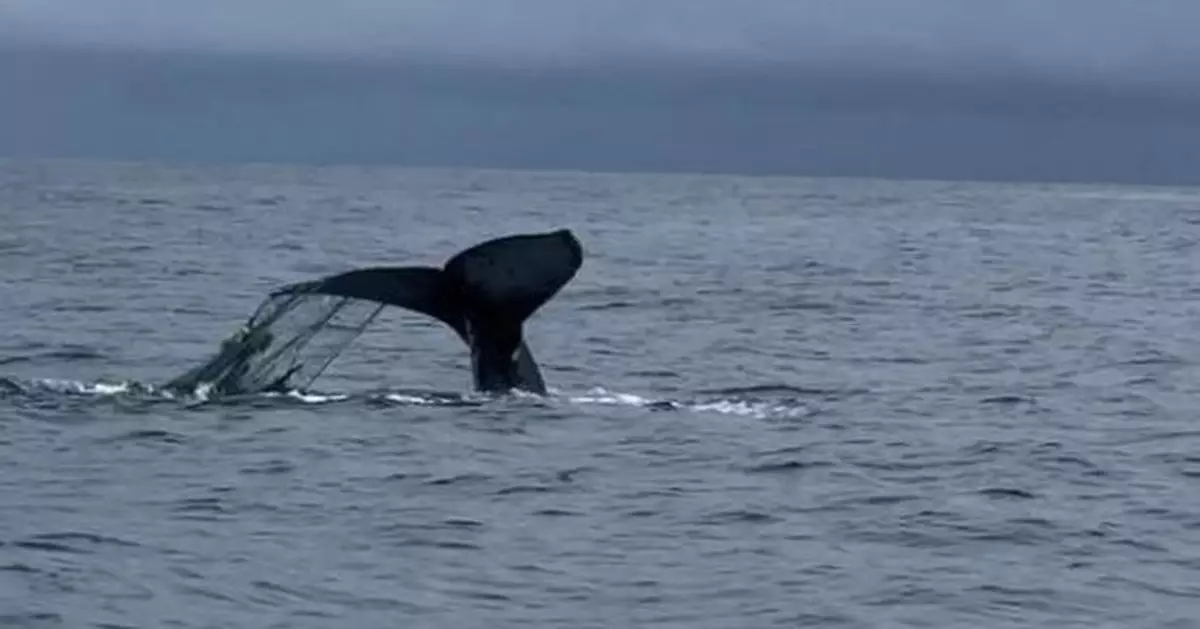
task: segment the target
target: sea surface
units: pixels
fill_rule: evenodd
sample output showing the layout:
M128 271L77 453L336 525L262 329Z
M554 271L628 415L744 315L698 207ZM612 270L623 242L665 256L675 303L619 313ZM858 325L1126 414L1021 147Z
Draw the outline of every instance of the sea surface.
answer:
M1200 189L249 165L223 167L0 161L0 627L357 628L1198 627L1200 612ZM548 397L471 394L467 350L448 328L418 315L387 311L308 391L229 400L167 395L154 387L206 359L275 286L364 265L440 264L457 251L494 236L562 228L574 230L587 255L577 278L528 322L526 335L552 390Z

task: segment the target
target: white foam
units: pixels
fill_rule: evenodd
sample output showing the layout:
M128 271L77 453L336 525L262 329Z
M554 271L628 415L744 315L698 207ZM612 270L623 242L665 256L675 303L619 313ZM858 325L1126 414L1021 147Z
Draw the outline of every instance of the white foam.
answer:
M634 394L609 391L603 388L594 388L585 395L568 397L570 402L586 404L621 405L643 407L654 405L665 405L677 409L761 418L778 417L793 418L806 416L810 411L807 407L762 401L735 400L731 399L689 403L669 400L656 400Z
M317 404L342 401L349 399L351 395L345 394L321 394L291 390L286 393L286 396L308 404Z
M809 415L812 410L800 404L764 400L722 399L699 401L681 401L649 398L638 394L611 391L601 387L596 387L581 395L571 395L555 390L549 392L550 396L575 404L591 404L645 408L652 407L762 418L799 418ZM202 403L209 401L213 391L213 383L199 383L189 395L181 396L132 381L91 383L69 380L47 378L32 380L35 386L57 392L109 396L140 392L168 399L186 398L189 402ZM272 392L260 394L266 397L286 397L307 404L321 404L344 401L358 396L347 393L320 393L291 390L286 392ZM402 405L438 405L444 401L436 397L394 392L384 394L378 398ZM514 391L512 395L524 399L545 400L545 396ZM487 402L488 397L467 394L461 400Z
M412 404L429 405L436 404L434 400L417 396L395 393L389 393L382 396L386 400L403 404Z
M700 411L707 411L733 415L746 416L763 419L773 417L797 418L805 416L809 413L808 408L770 403L726 400L719 400L710 402L688 405L690 409Z
M94 392L103 395L111 395L128 392L131 388L129 383L112 384L108 383L98 382L93 384L91 392Z
M586 403L616 405L645 406L654 403L654 400L633 394L611 392L603 388L598 387L591 390L588 394L581 396L576 396L568 398L571 402L578 403Z
M194 394L199 401L208 401L210 397L210 394L213 388L213 383L203 382L197 384Z
M544 395L525 391L519 389L515 389L509 392L512 397L525 399L540 400L546 399Z
M43 388L61 392L107 395L112 395L129 392L133 386L132 382L110 383L103 382L87 383L78 381L46 378L32 380L32 384Z

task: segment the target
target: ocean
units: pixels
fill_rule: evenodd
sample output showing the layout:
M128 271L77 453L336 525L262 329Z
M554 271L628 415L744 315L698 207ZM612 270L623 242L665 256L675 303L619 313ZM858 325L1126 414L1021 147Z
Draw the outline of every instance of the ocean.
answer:
M0 171L0 627L295 627L691 627L1200 627L1200 245L1200 188L257 165L195 166L63 161L4 161ZM580 274L526 324L526 336L551 389L547 396L482 397L471 393L467 349L447 327L415 314L388 310L307 391L227 400L169 396L154 387L206 359L275 286L367 265L439 265L456 252L493 236L571 228L586 251Z

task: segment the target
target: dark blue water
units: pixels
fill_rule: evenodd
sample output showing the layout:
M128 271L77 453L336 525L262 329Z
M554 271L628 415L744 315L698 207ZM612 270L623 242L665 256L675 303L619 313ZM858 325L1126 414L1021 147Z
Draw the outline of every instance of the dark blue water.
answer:
M1200 246L1200 189L283 167L172 168L150 165L7 162L0 169L0 627L137 627L1193 627L1200 616ZM457 401L469 388L466 351L451 331L412 315L390 313L339 359L308 394L217 403L165 398L151 388L206 358L274 286L365 264L439 264L455 251L495 235L562 227L576 231L588 256L578 277L528 324L528 338L553 390L549 397Z

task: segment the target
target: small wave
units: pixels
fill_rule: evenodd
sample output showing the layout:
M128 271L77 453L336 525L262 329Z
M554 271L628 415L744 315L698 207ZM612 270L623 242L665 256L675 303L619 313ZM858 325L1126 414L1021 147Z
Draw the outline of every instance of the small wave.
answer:
M705 524L752 523L768 523L782 521L782 518L760 511L745 509L734 509L711 513L704 516L700 521Z
M800 472L816 468L825 467L831 467L833 463L821 460L816 460L808 461L795 458L785 460L761 463L745 468L746 473L763 474L774 474Z
M484 522L469 518L451 517L443 520L443 523L449 526L457 528L480 528L485 526Z
M86 551L77 549L69 545L50 541L33 540L21 540L11 543L15 547L30 550L61 553L82 553Z
M678 378L681 374L675 371L669 370L636 370L625 373L627 376L639 378Z
M494 492L497 495L525 494L532 493L548 493L554 491L555 488L543 485L516 485L499 489Z
M93 349L68 347L62 349L32 354L22 354L4 357L0 357L0 365L35 362L42 360L47 360L68 362L104 359L105 355Z
M181 444L186 440L183 435L170 431L159 429L137 429L104 439L111 443L128 441L133 442L139 442L148 441L172 444Z
M1014 405L1028 402L1032 403L1034 400L1030 397L1012 394L999 395L984 398L979 402L983 404L1008 405Z
M980 494L986 497L996 499L1032 499L1036 497L1034 493L1020 488L1000 487L993 487L979 490Z
M295 464L285 460L277 459L273 459L268 461L256 463L255 464L242 467L239 471L243 474L254 475L270 475L285 474L293 471L297 468Z
M0 626L7 627L28 627L51 626L58 627L62 626L63 618L60 614L47 612L30 612L32 613L10 614L0 614Z
M84 532L72 531L66 531L62 532L50 532L33 535L32 539L47 541L72 542L81 542L93 545L110 545L126 547L136 547L140 545L134 542L111 536Z
M5 377L0 377L0 396L21 394L25 392L25 389L15 380Z
M598 304L584 305L579 308L580 310L589 311L601 311L619 309L633 308L637 306L632 302L619 300Z
M88 554L92 552L94 547L107 545L111 546L132 547L138 547L137 543L113 537L83 532L68 532L51 532L32 535L25 539L17 540L11 543L12 547L35 551L56 553L79 554Z
M224 204L208 203L200 203L192 206L194 209L206 212L229 212L233 210L232 206Z
M423 484L434 486L467 483L474 483L486 481L491 477L484 474L471 472L449 476L439 477L427 480Z
M231 510L219 497L202 497L200 498L184 498L179 500L172 510L176 513L185 514L196 514L200 513L211 514L228 514Z
M549 517L569 517L581 515L580 513L564 509L551 507L551 508L538 509L532 513L535 515Z
M799 386L782 383L768 383L766 384L699 390L697 394L706 395L735 396L762 396L766 395L775 396L840 396L859 392L842 390Z

